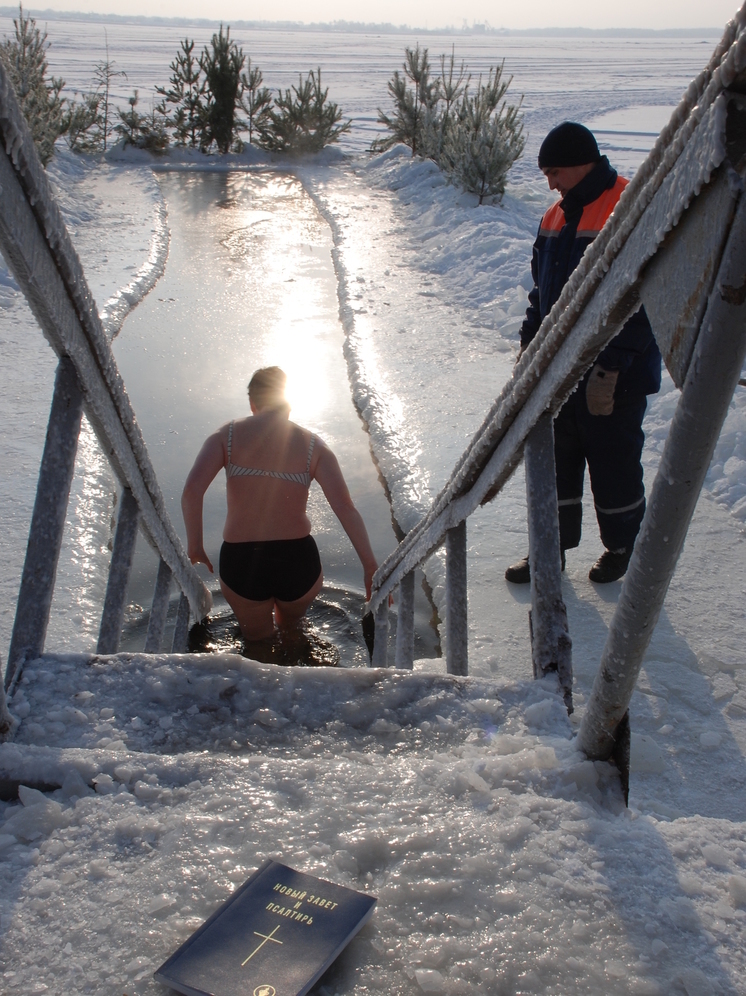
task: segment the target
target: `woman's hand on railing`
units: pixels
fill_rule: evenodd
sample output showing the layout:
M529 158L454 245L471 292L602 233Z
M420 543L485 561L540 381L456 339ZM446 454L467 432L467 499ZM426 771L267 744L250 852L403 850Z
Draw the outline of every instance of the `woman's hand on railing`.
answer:
M372 583L373 577L378 567L377 562L374 560L363 565L364 569L364 583L366 595L366 601L370 601L372 590Z
M201 563L206 565L211 573L214 573L213 566L209 558L204 549L201 545L198 549L188 549L188 555L190 562L194 565Z

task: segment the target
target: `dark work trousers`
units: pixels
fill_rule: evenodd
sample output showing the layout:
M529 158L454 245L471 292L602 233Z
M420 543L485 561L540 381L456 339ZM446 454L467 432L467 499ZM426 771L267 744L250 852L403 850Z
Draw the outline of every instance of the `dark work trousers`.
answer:
M627 396L616 400L612 414L607 416L592 416L588 411L585 394L585 382L581 383L557 415L554 424L556 473L559 509L560 545L563 550L578 547L581 535L583 482L585 467L587 461L601 539L608 550L630 549L633 545L645 512L645 502L641 456L644 440L642 424L647 402L646 396Z

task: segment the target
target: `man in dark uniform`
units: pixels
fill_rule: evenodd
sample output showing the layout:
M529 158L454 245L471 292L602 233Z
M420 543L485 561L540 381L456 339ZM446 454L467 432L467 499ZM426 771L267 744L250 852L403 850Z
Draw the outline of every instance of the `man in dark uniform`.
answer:
M658 392L661 380L661 358L644 308L638 311L604 350L557 415L554 424L560 535L563 569L566 550L579 546L581 532L583 480L587 462L600 534L606 550L590 570L589 579L598 583L614 582L625 574L645 510L645 500L641 456L644 440L642 422L646 407L646 395ZM600 153L593 134L579 123L565 122L549 132L540 149L538 163L552 190L557 190L562 199L545 212L533 250L532 273L534 283L521 333L521 350L526 347L560 295L566 281L613 210L628 181L620 177ZM514 583L529 583L530 575L528 557L507 568L505 578Z

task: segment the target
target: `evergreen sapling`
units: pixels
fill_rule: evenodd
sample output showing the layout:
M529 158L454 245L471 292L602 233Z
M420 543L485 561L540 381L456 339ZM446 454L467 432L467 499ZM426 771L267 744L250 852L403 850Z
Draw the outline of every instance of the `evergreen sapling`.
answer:
M417 44L415 50L405 48L404 76L397 69L387 87L394 100L394 116L389 118L379 107L377 120L388 128L392 134L387 138L373 143L374 150L384 150L400 142L409 146L414 156L421 152L423 144L428 144L424 137L425 121L431 118L437 104L439 96L437 81L431 81L427 47L421 51Z
M166 121L174 130L175 145L197 148L205 121L205 83L200 74L200 63L193 53L194 41L186 38L180 42L181 47L171 65L170 88L156 86L156 92L162 96L166 104L173 105L173 115Z
M502 198L509 170L522 153L525 143L522 133L521 98L517 105L508 105L504 98L512 80L503 78L504 64L490 70L486 84L480 79L475 93L470 93L471 77L463 61L457 70L453 47L448 65L444 55L440 56L441 75L432 82L429 75L428 49L420 51L418 45L415 50L405 49L404 76L396 70L387 87L394 100L394 114L389 116L379 109L378 121L386 126L391 134L374 142L371 151L385 150L398 142L408 144L413 154L433 159L452 181L459 183L464 189L478 195L480 204L487 198Z
M21 4L18 18L14 20L14 38L5 40L0 48L0 55L16 94L22 112L28 124L42 164L46 165L52 157L56 140L65 129L64 100L59 94L65 85L62 79L47 76L48 66L45 53L49 47L46 32L41 33L33 17L24 17Z
M341 135L350 129L351 121L342 121L343 113L337 104L328 100L328 89L322 89L320 67L316 72L310 71L305 81L300 76L298 85L279 93L275 99L275 107L268 111L265 123L260 127L258 141L259 146L269 151L294 155L319 151L327 145L337 141Z
M224 35L221 23L219 34L212 34L211 49L206 46L200 59L200 67L204 73L208 97L201 134L200 147L205 152L214 143L220 153L228 153L235 144L241 146L236 133L244 126L235 113L241 102L241 74L245 61L245 54L230 38L230 26Z
M141 114L137 109L139 91L135 90L133 94L128 100L128 109L119 111L120 122L115 126L115 131L122 136L125 146L128 145L161 154L168 146L169 139L166 130L166 116L163 104L153 106L150 114Z
M263 78L261 70L257 67L252 67L250 56L248 62L248 72L241 74L241 84L242 94L240 102L242 108L246 115L245 127L248 129L250 145L253 141L255 131L261 134L269 125L269 113L272 103L272 97L269 89L262 86Z
M106 152L109 138L114 129L113 120L113 109L111 105L112 92L112 86L117 78L127 79L126 71L114 69L116 63L109 58L108 37L105 30L105 45L106 57L104 61L96 64L94 71L95 92L99 95L98 105L100 116L100 140L103 152Z
M446 168L455 180L467 191L477 194L481 205L486 197L499 199L503 196L509 170L522 153L525 145L520 109L522 98L517 105L508 105L503 99L512 81L503 79L504 62L500 67L490 69L487 82L483 84L480 76L476 92L472 95L465 89L458 111L457 124L451 129L444 153Z

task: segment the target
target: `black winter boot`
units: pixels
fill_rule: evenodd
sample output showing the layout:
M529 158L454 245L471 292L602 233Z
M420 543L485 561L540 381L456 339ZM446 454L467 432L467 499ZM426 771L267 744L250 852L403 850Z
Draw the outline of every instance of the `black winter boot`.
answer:
M616 551L606 550L592 567L589 573L589 579L598 584L605 584L619 580L626 573L633 549L622 549Z
M526 584L530 583L530 567L528 555L526 557L507 568L505 572L505 579L510 582L516 584ZM561 553L561 570L564 571L566 562L564 549Z

